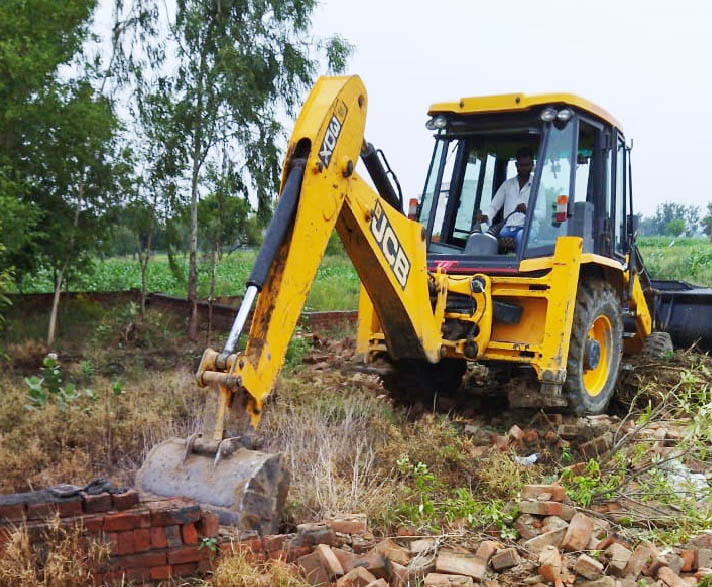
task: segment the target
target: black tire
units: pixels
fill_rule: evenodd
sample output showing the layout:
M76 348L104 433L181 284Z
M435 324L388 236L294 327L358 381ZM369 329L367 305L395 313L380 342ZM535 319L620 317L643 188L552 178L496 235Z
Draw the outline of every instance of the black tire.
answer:
M393 373L381 376L382 383L395 404L413 408L417 411L420 406L427 410L433 408L436 398L447 398L453 396L461 385L466 368L466 361L457 359L442 359L438 364L432 364L424 361L410 360L400 361L393 364ZM451 402L445 402L449 408Z
M567 378L563 388L569 403L569 408L578 415L603 413L614 395L621 362L623 327L621 303L614 289L607 283L597 280L587 280L579 283L576 301L567 366ZM596 361L595 352L596 345L601 356Z
M640 354L641 358L658 360L666 357L670 353L674 351L671 337L668 332L660 331L653 331L646 338L643 343L642 349Z

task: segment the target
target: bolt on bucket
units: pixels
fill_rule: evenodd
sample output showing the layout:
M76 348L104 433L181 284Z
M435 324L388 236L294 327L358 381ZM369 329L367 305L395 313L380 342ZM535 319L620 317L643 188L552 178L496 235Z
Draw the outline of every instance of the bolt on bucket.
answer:
M137 483L140 491L164 497L183 497L193 499L218 515L221 524L232 525L244 531L256 531L262 534L277 533L289 485L289 475L280 453L269 453L240 447L220 458L189 450L189 440L173 438L153 447L137 474Z

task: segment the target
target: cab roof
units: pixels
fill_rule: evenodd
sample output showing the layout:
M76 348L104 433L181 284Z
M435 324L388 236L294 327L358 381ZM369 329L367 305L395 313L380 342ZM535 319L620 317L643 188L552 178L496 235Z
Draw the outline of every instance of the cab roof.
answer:
M584 111L621 130L622 126L612 115L602 108L591 102L574 94L568 93L545 93L528 95L523 93L512 93L498 95L462 98L459 102L447 102L432 104L428 111L429 116L444 113L454 113L463 115L523 111L536 107L549 105L562 104L568 105Z

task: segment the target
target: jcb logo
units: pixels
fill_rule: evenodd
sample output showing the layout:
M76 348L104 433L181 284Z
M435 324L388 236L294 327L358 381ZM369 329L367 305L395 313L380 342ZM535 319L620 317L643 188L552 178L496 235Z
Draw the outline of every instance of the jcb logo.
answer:
M328 126L319 152L319 157L322 163L326 167L330 166L329 165L348 110L343 102L339 102L336 107Z
M396 236L380 203L376 203L371 220L370 229L393 272L396 279L403 289L406 285L411 265Z

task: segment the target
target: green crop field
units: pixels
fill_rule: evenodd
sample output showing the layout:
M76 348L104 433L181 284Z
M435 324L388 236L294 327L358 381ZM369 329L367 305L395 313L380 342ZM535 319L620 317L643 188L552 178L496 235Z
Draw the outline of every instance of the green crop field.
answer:
M340 255L327 255L323 259L306 305L306 310L341 310L357 308L360 282L353 266L347 257ZM129 256L102 260L97 259L80 274L69 276L69 291L116 291L141 287L141 275L138 262ZM176 259L176 272L171 269L166 255L156 255L149 263L147 273L148 291L186 297L187 291L188 257L180 255ZM256 256L256 251L237 251L223 258L217 267L215 296L235 296L244 294L246 281ZM22 293L40 293L53 291L53 275L51 271L44 271L23 283ZM198 295L202 298L208 298L210 283L210 264L207 259L198 264Z
M683 280L702 285L712 285L712 245L704 239L672 239L668 237L645 237L638 240L640 249L647 267L654 278ZM358 304L359 279L349 259L343 254L325 255L307 302L306 310L333 310L356 309ZM140 288L141 279L138 261L129 257L97 259L81 273L70 276L69 291L112 291ZM172 270L165 255L156 255L148 266L148 291L178 296L186 296L188 259L181 255L176 258L176 271ZM238 251L226 257L218 264L216 275L216 297L241 295L256 255L256 251ZM53 275L49 270L23 282L23 293L52 292ZM200 298L207 298L210 284L210 263L204 259L199 265L198 290Z

